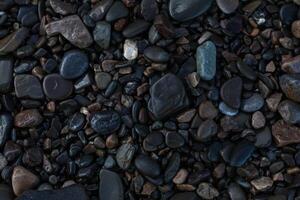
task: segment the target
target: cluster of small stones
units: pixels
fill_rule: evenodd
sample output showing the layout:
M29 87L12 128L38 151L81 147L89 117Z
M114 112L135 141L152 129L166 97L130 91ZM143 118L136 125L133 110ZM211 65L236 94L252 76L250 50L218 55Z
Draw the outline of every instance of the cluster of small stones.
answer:
M244 200L250 199L287 200L300 200L300 0L294 0L0 0L0 200L7 200L111 200L180 200L221 199Z

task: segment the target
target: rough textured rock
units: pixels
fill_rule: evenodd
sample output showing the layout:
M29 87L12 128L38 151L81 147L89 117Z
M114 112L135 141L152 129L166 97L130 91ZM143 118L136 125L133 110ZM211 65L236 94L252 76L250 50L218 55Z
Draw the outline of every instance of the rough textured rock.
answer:
M297 126L290 125L283 121L284 120L278 120L272 127L272 134L278 146L285 146L289 144L299 143L300 141L300 128L296 127Z

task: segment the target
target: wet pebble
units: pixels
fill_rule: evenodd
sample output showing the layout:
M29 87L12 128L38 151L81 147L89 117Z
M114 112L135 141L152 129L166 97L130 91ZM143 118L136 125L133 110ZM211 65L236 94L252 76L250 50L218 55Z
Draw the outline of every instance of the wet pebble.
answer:
M197 49L196 56L197 68L197 72L203 80L212 80L214 77L216 73L216 47L214 43L210 41L207 41L199 46Z
M104 18L105 15L111 6L114 1L112 0L105 0L98 2L91 10L89 14L89 15L94 21L98 21Z
M151 132L151 133L147 135L143 141L143 147L145 150L150 152L155 151L163 147L164 147L164 139L163 135L159 132Z
M79 113L76 113L74 114L70 117L68 122L68 126L70 130L76 132L74 131L78 131L80 130L84 127L86 120L85 121L85 116L83 114Z
M135 166L142 175L151 177L152 178L158 177L159 176L161 172L160 167L156 160L155 160L152 158L145 155L138 155L135 160L134 162Z
M13 75L13 60L8 58L1 58L0 61L0 91L1 93L5 93L9 91L12 85Z
M125 5L120 1L115 1L112 5L108 11L106 15L106 21L111 22L121 18L127 17L127 16L129 12L127 7L125 7Z
M0 184L0 192L1 200L13 200L13 195L11 190L9 186L5 184ZM0 8L1 10L1 6Z
M32 75L26 74L21 74L23 75L19 75L15 76L14 83L16 95L19 98L24 98L39 99L43 99L44 96L41 84L38 78Z
M235 77L231 79L230 79L223 84L220 91L221 97L226 104L231 107L234 108L238 109L240 107L241 103L242 85L242 79L239 77Z
M124 51L123 56L128 60L133 60L137 58L138 54L138 50L137 43L136 41L127 39L126 41L125 39L124 45L124 49L123 47Z
M111 38L111 25L108 23L104 21L100 21L102 22L97 22L96 26L93 32L93 36L95 41L101 48L106 49L109 47Z
M263 97L259 94L258 93L254 93L252 96L246 99L243 99L241 105L241 110L245 112L254 112L259 110L263 107L264 103L264 101Z
M67 98L72 94L73 90L73 86L72 82L67 80L63 79L61 75L57 74L50 74L45 77L43 81L43 89L47 97L52 100L62 100Z
M300 73L300 56L296 56L291 58L290 58L286 60L282 63L281 69L286 72L289 73L293 74L296 73Z
M110 82L111 82L112 78L110 74L106 72L98 72L100 73L96 73L95 76L95 80L97 87L101 90L102 90L106 89Z
M239 110L237 109L232 108L227 105L223 102L222 101L219 105L219 108L220 112L228 116L234 116L238 114Z
M99 188L99 199L104 200L123 200L124 198L124 192L122 180L118 174L112 171L104 169L103 168L100 172L100 176L99 177L100 181Z
M216 1L218 6L222 11L223 12L227 14L231 14L232 13L238 8L239 4L239 0L218 0Z
M149 23L143 20L138 19L136 20L132 23L127 26L126 27L123 31L122 33L124 37L128 38L132 38L142 33L143 33L148 30L148 29L150 25Z
M296 124L300 122L300 105L294 102L289 100L285 100L280 103L278 107L278 111L282 118L287 122L292 124Z
M19 22L21 22L22 25L27 26L32 26L36 23L38 22L37 7L35 6L21 6L18 12L17 18Z
M33 189L37 186L39 182L39 178L34 174L28 170L21 166L16 166L13 171L12 178L11 177L12 187L14 192L16 196L19 196L24 192L28 190Z
M195 140L196 140L200 142L206 142L211 139L211 138L217 134L218 129L218 125L212 120L207 120L203 122L202 122L199 127L195 136Z
M141 13L145 20L149 21L154 20L155 16L157 15L159 11L158 12L158 7L156 1L154 0L142 0L141 3Z
M287 123L286 122L282 120L278 120L275 124L272 125L272 134L274 138L274 139L278 146L285 146L289 144L299 143L300 141L300 128L297 127Z
M7 54L15 51L25 40L28 36L29 34L29 30L26 28L21 28L13 32L1 39L0 40L0 55L5 54Z
M232 200L245 200L247 199L245 194L241 187L238 184L234 183L230 183L229 187L228 188L228 193L231 199Z
M280 86L283 92L288 98L297 102L300 102L300 75L298 74L287 74L280 76L279 80Z
M279 11L280 17L281 19L284 24L290 24L295 20L297 19L298 9L298 8L295 4L289 3L291 4L287 4L283 5L280 9L280 13Z
M16 115L14 119L14 124L16 127L23 128L28 128L37 126L41 124L43 120L43 118L37 109L27 109L29 110L24 110L16 114Z
M127 169L130 165L136 150L134 146L131 144L128 143L121 145L118 149L116 156L116 160L119 167L123 169Z
M218 190L209 183L206 183L204 182L200 184L199 185L196 191L197 191L197 194L202 198L206 200L210 200L218 197L219 195L219 194Z
M100 111L102 112L97 112L92 114L90 121L91 127L98 133L102 135L108 135L118 130L120 126L121 122L121 120L119 114L115 111Z
M54 11L55 12L59 14L64 15L72 14L76 12L76 4L68 3L61 0L50 0L49 2L51 6Z
M267 177L262 177L255 179L251 181L251 184L256 190L261 191L265 191L271 188L273 184L273 180L271 178Z
M0 114L0 143L0 147L4 146L4 145L6 141L10 136L10 134L12 129L13 123L13 119L11 115L7 113L4 113Z
M144 56L148 59L154 62L163 63L168 61L169 59L169 55L166 51L159 47L155 46L153 46L146 48L144 51Z
M179 134L175 132L169 132L166 134L165 141L166 145L171 148L178 148L182 147L185 143L185 141L183 137Z

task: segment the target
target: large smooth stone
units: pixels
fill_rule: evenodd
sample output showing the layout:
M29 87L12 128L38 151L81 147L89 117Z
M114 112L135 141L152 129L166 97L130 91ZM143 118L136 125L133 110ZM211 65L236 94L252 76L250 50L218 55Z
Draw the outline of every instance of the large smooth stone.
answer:
M141 3L141 13L145 20L150 21L154 20L155 16L159 13L157 5L156 0L142 0Z
M12 183L12 187L14 192L16 196L20 196L22 193L26 191L34 188L38 185L39 181L39 178L34 174L28 170L21 166L16 166L13 171L12 177L11 179Z
M21 28L16 31L12 33L1 39L0 40L0 55L3 54L7 54L15 51L25 40L28 36L29 34L29 30L26 28Z
M240 107L241 103L242 85L243 85L242 80L240 77L235 77L230 79L223 84L221 88L221 97L226 104L231 107L234 108L238 109Z
M72 82L64 79L58 74L50 74L45 77L43 81L43 88L46 95L49 99L56 100L61 100L65 99L71 95L73 91L73 86Z
M239 4L239 0L216 0L218 6L222 11L223 12L227 14L231 14L232 13L238 8Z
M76 50L73 50L66 52L63 57L62 61L59 68L60 74L63 78L68 79L74 79L79 77L83 75L87 70L89 66L89 62L88 58L86 54L80 51Z
M286 74L281 76L280 76L279 80L280 86L283 92L288 98L297 102L300 102L300 74Z
M44 97L44 96L41 84L38 78L32 75L26 74L21 74L23 75L19 75L15 76L14 83L16 95L19 98L24 98L39 99L43 99Z
M161 172L160 167L160 165L152 158L148 156L144 155L140 155L135 159L134 163L136 167L141 174L145 176L148 176L154 178L159 176Z
M199 16L209 9L212 4L213 0L170 0L169 5L169 10L170 16L176 20L180 21L184 21L192 19Z
M100 111L102 112L97 112L92 114L90 122L92 128L98 133L102 135L108 135L118 130L120 126L121 122L120 115L115 111Z
M129 12L127 7L120 1L115 1L108 11L106 15L106 21L111 22L121 18L123 18L127 16L128 16Z
M111 6L114 1L115 0L103 0L101 1L94 6L90 12L89 15L94 21L98 21L102 19L103 19L103 18Z
M1 93L5 93L8 92L11 87L13 78L13 60L8 58L0 58L0 91Z
M93 43L93 40L91 35L88 30L83 23L79 16L75 15L71 15L63 18L57 21L54 21L46 25L45 28L47 35L52 36L58 34L60 34L65 38L71 43L76 46L80 48L85 48L89 46Z
M285 121L289 123L294 124L300 123L300 105L294 102L289 100L285 100L280 103L278 107L278 111L281 116Z
M0 114L0 147L2 147L5 143L11 132L13 123L13 119L11 115L7 113L4 113Z
M200 76L203 80L212 80L214 77L216 73L216 48L214 43L210 41L208 41L198 47L197 50L196 55L197 71Z
M108 23L104 21L100 21L102 22L97 22L96 26L93 32L93 36L95 41L101 48L106 49L108 48L110 44L111 32L111 25Z
M294 57L293 57L286 60L282 63L281 69L287 73L293 74L296 73L300 73L300 57L299 55Z
M258 93L254 93L252 96L246 99L243 99L241 105L241 110L245 112L254 112L259 110L263 107L264 103L264 101L263 97L259 94Z
M32 26L37 23L39 19L38 18L38 13L37 6L21 6L19 9L17 17L17 20L24 26Z
M170 56L169 55L165 50L159 47L155 46L153 46L146 48L144 51L144 56L150 60L154 62L163 63L168 61Z
M123 200L124 198L124 191L122 182L120 176L116 173L115 172L104 169L103 168L100 172L100 176L99 193L99 199L104 200Z
M189 101L183 84L180 79L175 76L174 74L168 73L156 82L150 89L150 95L151 97L148 103L148 107L149 109L153 114L155 118L159 119L163 119L188 107L189 103Z

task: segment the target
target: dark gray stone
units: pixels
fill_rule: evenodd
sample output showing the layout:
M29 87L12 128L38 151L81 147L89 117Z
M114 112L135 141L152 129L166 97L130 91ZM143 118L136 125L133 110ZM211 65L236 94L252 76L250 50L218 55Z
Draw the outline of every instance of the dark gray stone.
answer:
M204 43L197 48L196 57L197 67L197 71L200 76L203 80L212 80L214 77L216 73L216 48L214 43L210 41L208 41Z
M38 78L32 75L26 74L21 74L23 75L19 75L15 76L14 83L16 95L19 98L24 98L39 99L43 99L44 97L44 96L41 84Z
M129 38L135 37L136 36L147 31L150 26L151 25L147 22L143 20L139 20L139 19L130 24L124 29L122 33L124 37Z
M0 114L0 147L4 146L5 143L11 132L13 124L13 119L11 115L7 113L4 113Z
M235 77L230 79L223 84L221 88L221 97L226 104L231 107L234 108L238 109L240 107L241 103L241 99L242 89L243 83L241 78L239 77Z
M115 172L104 169L103 168L100 172L100 176L99 193L99 199L104 200L123 200L124 198L124 191L122 182L120 176L116 173Z
M134 162L135 166L142 175L147 176L154 178L159 176L161 172L160 167L160 166L157 162L157 161L150 157L145 155L138 155Z
M246 99L243 99L241 105L241 110L245 112L254 112L260 110L264 105L264 101L263 97L259 94L258 93L254 93L252 96Z
M121 18L127 17L129 13L127 6L126 8L125 5L120 1L115 1L112 5L108 11L106 15L106 21L111 22Z
M163 63L168 61L170 56L169 55L165 50L159 47L155 46L153 46L146 48L144 51L144 56L148 59L154 62Z
M12 85L13 73L13 60L8 58L0 58L0 91L1 93L5 93L9 91Z
M108 135L118 130L120 126L121 122L121 120L119 114L115 111L100 111L102 112L97 112L92 114L90 122L92 128L98 133L102 135Z
M111 25L108 23L104 21L100 21L102 22L97 22L96 26L93 32L93 36L95 41L101 48L106 49L108 48L110 44L111 32Z
M57 74L50 74L46 76L43 81L43 88L46 95L49 99L56 100L62 100L67 98L72 94L73 90L73 83L70 81L63 79L61 75Z

